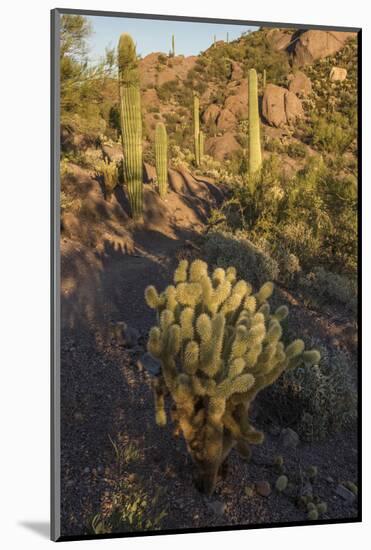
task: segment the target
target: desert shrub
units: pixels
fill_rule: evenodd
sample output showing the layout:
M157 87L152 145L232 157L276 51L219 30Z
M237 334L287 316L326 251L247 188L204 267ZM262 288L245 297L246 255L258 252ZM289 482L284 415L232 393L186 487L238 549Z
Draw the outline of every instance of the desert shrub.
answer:
M286 149L288 155L293 158L305 158L307 154L307 150L304 144L299 142L295 142L289 144Z
M209 263L221 267L227 267L233 263L240 277L246 278L256 284L260 284L267 280L277 280L279 274L279 270L277 262L251 242L247 237L245 233L241 231L234 234L230 232L214 230L205 236L204 247L205 257Z
M109 497L109 502L103 503L104 510L95 515L91 522L90 528L93 534L119 533L161 529L161 522L167 514L166 506L158 510L158 503L160 495L160 490L153 494L148 494L143 487L143 483L130 483L125 480L120 480L114 487Z
M167 62L167 58L166 55L162 54L159 54L158 57L158 62L161 64L165 64L166 66Z
M312 117L312 123L311 138L313 146L322 151L337 154L343 154L350 146L356 138L356 131L354 127L349 126L348 119L339 113L337 113L329 117L314 115Z
M276 153L283 153L284 151L284 147L279 139L275 138L266 138L265 141L264 145L264 149L269 152Z
M156 87L157 94L160 100L161 101L166 103L167 102L171 99L175 97L176 92L177 92L179 87L179 83L178 80L173 80L166 82L160 86Z
M156 105L150 105L149 107L148 105L147 111L150 113L159 113L160 111L159 107Z
M76 213L80 210L82 205L82 201L80 198L70 194L65 191L61 191L60 194L60 204L61 214L68 212Z
M189 170L191 165L194 161L194 156L193 152L186 148L182 148L178 145L174 144L170 144L169 151L169 159L170 163L174 168L183 169Z
M320 157L309 157L303 169L289 179L282 173L277 159L273 154L269 161L264 162L261 172L250 183L249 176L232 175L223 180L221 169L216 167L207 171L212 176L219 175L219 181L225 181L229 186L230 194L219 209L212 212L211 225L232 235L241 230L247 232L249 241L278 267L278 281L294 289L300 288L303 293L314 305L336 304L355 314L356 297L354 282L357 270L357 184L354 176L336 176ZM321 282L321 289L317 291L317 284L313 284L313 293L310 284L311 277ZM314 277L316 267L321 270ZM229 164L225 163L224 169L229 169Z
M341 304L350 311L355 314L357 313L357 282L349 277L335 273L330 272L321 267L316 267L310 272L303 276L299 280L299 287L305 294L309 294L316 303L321 306L325 303L334 304Z
M275 384L260 395L262 415L264 407L270 417L279 418L281 425L288 425L297 431L303 440L310 441L321 439L342 430L352 428L356 425L357 413L357 394L356 387L352 374L351 359L347 354L336 349L317 346L321 354L321 365L310 368L304 366L284 374Z

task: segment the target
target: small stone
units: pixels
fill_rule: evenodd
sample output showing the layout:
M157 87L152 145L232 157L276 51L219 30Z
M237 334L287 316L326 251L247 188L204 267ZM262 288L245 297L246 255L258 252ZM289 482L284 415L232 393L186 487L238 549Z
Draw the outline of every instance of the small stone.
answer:
M216 515L221 516L224 514L225 510L226 507L224 503L220 501L214 501L209 503L209 506Z
M255 485L257 493L262 496L267 497L271 494L271 487L269 482L262 480L264 481L257 481Z
M157 376L160 374L161 370L161 363L150 354L150 353L147 352L138 359L137 364L138 368L142 369L143 368L149 372L152 376Z
M327 482L330 483L334 483L334 479L330 476L327 476L326 479Z
M254 491L253 487L248 485L248 486L245 487L244 491L246 496L250 498L251 497L253 496L254 492Z
M301 496L305 496L309 501L309 498L307 497L313 498L313 488L311 483L310 482L306 482L308 483L305 483L301 491Z
M315 466L311 466L313 465L309 466L307 470L307 474L309 478L309 479L313 479L317 476L318 472L318 468Z
M269 428L268 430L271 435L275 436L279 435L280 431L280 429L278 425L272 424Z
M295 448L299 445L300 439L298 435L295 431L290 428L287 428L282 430L280 435L281 441L284 447L291 448Z
M86 467L83 471L84 474L88 474L90 472L90 468L88 467Z
M343 500L350 504L351 503L353 503L356 497L355 497L354 493L345 487L343 487L345 486L341 484L337 486L336 490L336 494L340 496Z
M124 331L125 344L129 347L134 347L137 345L140 335L139 331L137 329L127 326L125 330Z

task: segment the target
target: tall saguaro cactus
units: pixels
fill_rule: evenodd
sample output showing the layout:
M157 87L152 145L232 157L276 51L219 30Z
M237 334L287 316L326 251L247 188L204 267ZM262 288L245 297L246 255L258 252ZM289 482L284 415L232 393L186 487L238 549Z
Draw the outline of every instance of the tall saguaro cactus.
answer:
M204 140L205 140L203 131L201 129L199 132L199 156L200 164L201 164L203 159L204 153Z
M142 156L142 126L138 64L135 45L130 35L124 33L120 37L118 48L119 86L121 109L121 119L122 141L124 156L124 178L127 185L129 200L133 218L137 219L142 216L143 206L143 179Z
M172 56L175 57L175 36L176 35L172 34Z
M258 392L275 381L285 370L304 365L318 364L321 356L317 350L304 351L304 341L296 340L286 346L281 340L282 332L281 322L288 314L288 309L285 305L271 312L268 301L273 291L273 283L265 283L257 293L253 294L251 285L242 279L237 281L235 267L230 267L226 270L218 268L209 276L207 263L197 259L189 266L187 260L182 260L174 274L174 282L160 295L153 286L147 287L145 294L147 304L157 311L158 324L149 331L148 352L160 362L161 371L154 384L155 410L156 423L163 427L167 421L164 398L169 394L174 403L172 417L182 432L189 452L197 468L199 488L208 494L213 493L221 466L233 447L244 457L248 459L250 452L249 444L260 444L265 436L250 424L249 409Z
M194 92L193 99L193 115L194 137L195 160L196 167L200 165L200 140L199 135L200 131L199 118L199 99L198 95Z
M155 137L155 148L156 170L160 196L164 199L167 193L168 179L168 150L167 152L168 144L167 133L165 125L161 122L156 124Z
M260 170L262 162L260 135L260 124L258 100L258 93L257 74L255 69L250 69L248 73L248 103L249 125L249 172L250 176L256 173Z

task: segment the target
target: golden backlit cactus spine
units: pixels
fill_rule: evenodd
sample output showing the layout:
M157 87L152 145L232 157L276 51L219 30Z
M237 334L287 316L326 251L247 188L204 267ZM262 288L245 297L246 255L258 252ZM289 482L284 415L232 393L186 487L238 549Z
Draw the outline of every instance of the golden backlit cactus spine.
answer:
M150 329L148 341L148 352L161 363L161 371L154 383L155 409L156 422L160 426L166 425L165 396L169 393L174 403L172 418L183 433L189 452L196 466L198 487L208 494L212 494L216 485L221 466L233 447L246 459L250 454L250 444L260 444L265 436L251 425L249 418L249 408L258 392L275 381L285 370L299 366L317 364L321 358L317 350L305 351L303 340L296 340L286 346L281 342L282 330L281 323L288 314L288 307L282 306L272 312L268 303L273 290L273 284L269 282L264 284L257 293L253 293L251 285L243 280L237 280L235 267L217 268L209 276L207 263L196 259L190 266L186 260L182 260L174 273L173 283L160 293L152 286L146 287L145 296L148 305L157 311L158 324Z
M249 127L249 175L252 176L260 170L262 162L261 144L260 137L260 124L258 98L258 89L257 74L255 69L250 69L248 73L248 105Z
M193 118L194 140L195 163L197 167L200 165L200 140L199 136L200 132L200 126L199 103L199 97L195 92L193 95Z
M156 170L160 196L164 199L166 197L168 184L168 142L167 133L165 125L161 122L156 124L155 137L155 150Z
M139 79L138 64L135 45L130 35L126 34L122 34L119 41L118 50L119 86L121 109L121 119L122 141L124 156L124 178L127 186L130 205L133 217L137 219L142 216L143 206L143 178L142 155L142 126L140 92Z

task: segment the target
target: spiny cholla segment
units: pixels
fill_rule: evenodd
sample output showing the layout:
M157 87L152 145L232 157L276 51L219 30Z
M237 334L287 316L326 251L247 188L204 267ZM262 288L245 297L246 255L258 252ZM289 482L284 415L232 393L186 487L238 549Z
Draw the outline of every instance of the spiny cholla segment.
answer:
M160 295L152 285L145 290L146 303L158 312L158 325L149 330L148 351L161 362L161 375L156 381L154 390L155 396L156 420L159 425L166 425L164 394L170 392L176 407L174 417L183 432L190 453L199 470L201 489L210 494L214 490L219 468L234 445L243 456L249 455L248 443L257 444L262 442L263 434L252 427L248 418L249 407L258 392L275 381L284 370L303 364L317 364L320 358L318 350L304 351L304 342L298 339L285 347L281 341L282 331L281 322L288 314L288 307L282 306L272 313L268 301L273 291L273 283L266 282L257 293L253 294L251 285L243 280L236 280L236 269L230 266L227 270L218 267L209 277L207 263L196 259L190 266L186 260L182 260L174 273L174 284L167 287Z

